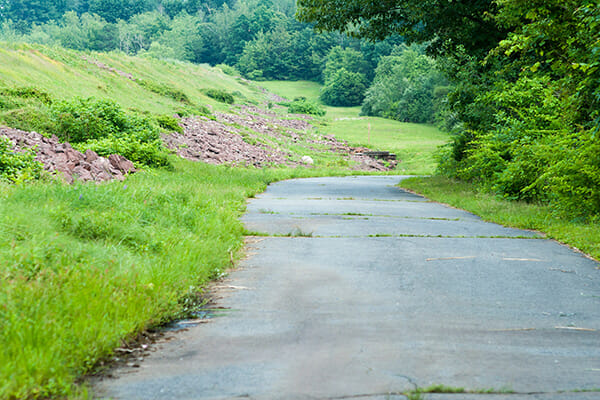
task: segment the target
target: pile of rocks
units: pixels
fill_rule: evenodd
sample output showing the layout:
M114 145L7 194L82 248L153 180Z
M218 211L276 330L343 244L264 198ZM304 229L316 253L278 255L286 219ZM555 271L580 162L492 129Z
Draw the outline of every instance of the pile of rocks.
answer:
M94 151L88 150L82 153L74 149L67 143L60 143L56 136L49 138L35 132L28 132L4 127L0 127L0 136L4 136L9 138L18 152L28 148L36 148L36 160L40 161L48 172L58 175L68 183L72 183L76 180L83 181L106 181L114 179L123 180L126 174L137 172L133 163L122 156L114 154L106 158L98 156Z
M263 143L251 144L244 141L239 130L220 121L216 121L203 117L183 118L180 123L184 129L184 134L174 133L162 136L166 146L174 151L180 156L187 159L214 164L230 163L236 165L253 165L259 167L276 164L282 164L291 165L288 160L289 154L274 149Z

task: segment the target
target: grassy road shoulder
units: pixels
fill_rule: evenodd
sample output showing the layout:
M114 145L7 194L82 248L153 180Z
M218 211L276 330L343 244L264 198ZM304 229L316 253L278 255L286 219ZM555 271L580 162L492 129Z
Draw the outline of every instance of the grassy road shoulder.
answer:
M4 322L0 334L0 399L78 397L77 379L94 368L98 361L110 356L115 348L145 329L176 318L186 307L180 300L188 294L194 294L206 282L222 274L242 247L244 230L239 218L245 207L245 201L275 180L313 175L343 174L344 171L305 169L270 169L238 168L194 163L173 157L174 171L150 170L132 175L124 182L69 185L53 182L19 186L0 185L0 282L0 320Z
M416 192L436 201L469 211L480 216L485 220L517 228L541 231L548 237L578 249L598 260L600 259L600 222L583 222L567 219L555 213L547 206L505 200L491 194L481 192L469 184L438 176L432 177L417 177L408 179L401 182L402 187Z

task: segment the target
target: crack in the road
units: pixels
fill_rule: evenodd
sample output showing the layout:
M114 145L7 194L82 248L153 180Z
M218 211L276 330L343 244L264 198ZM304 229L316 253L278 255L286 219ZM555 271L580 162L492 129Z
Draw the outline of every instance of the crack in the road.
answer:
M292 232L279 234L275 233L248 231L244 236L253 237L278 238L297 238L301 237L314 239L329 238L337 239L342 238L438 238L461 239L504 239L527 240L539 240L544 239L543 237L533 236L519 236L497 235L477 235L473 236L461 235L445 235L393 234L382 233L365 235L314 235L311 231L310 233L298 232Z
M417 387L415 390L402 392L398 391L394 391L374 393L368 393L319 398L317 400L339 400L362 399L367 399L377 397L402 396L408 399L411 394L419 393L424 395L429 394L443 394L447 397L450 396L460 398L469 395L470 397L481 396L500 395L508 397L509 396L540 396L563 395L569 393L573 394L582 393L596 393L600 391L594 389L590 390L553 391L535 391L525 392L486 390L466 390L454 393L450 392L446 392L442 390L436 391L421 390ZM408 381L412 384L415 384L411 381ZM408 379L408 377L401 376Z

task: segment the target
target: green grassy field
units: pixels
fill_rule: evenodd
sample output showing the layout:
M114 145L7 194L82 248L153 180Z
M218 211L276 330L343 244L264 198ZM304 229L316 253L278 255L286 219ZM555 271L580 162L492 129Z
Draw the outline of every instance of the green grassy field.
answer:
M400 163L397 168L397 172L402 174L425 175L434 173L436 166L434 155L438 147L449 141L449 135L430 125L405 123L383 118L359 116L360 107L325 107L327 113L320 128L321 132L334 135L338 138L348 141L351 145L368 147L375 150L388 151L397 154ZM296 82L269 81L258 83L271 91L289 99L299 96L318 102L319 91L321 87L318 83L301 81Z

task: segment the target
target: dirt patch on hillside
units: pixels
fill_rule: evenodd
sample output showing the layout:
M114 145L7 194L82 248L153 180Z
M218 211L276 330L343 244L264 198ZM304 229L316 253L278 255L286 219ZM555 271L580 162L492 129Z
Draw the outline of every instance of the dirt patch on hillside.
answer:
M36 159L42 163L46 171L63 179L68 183L72 183L76 180L83 181L106 181L114 179L123 180L126 174L136 172L133 163L120 155L112 155L107 158L98 156L98 154L90 150L82 153L72 148L69 143L60 143L56 136L49 138L35 132L28 132L0 126L0 136L8 137L16 151L22 151L27 148L36 148Z

